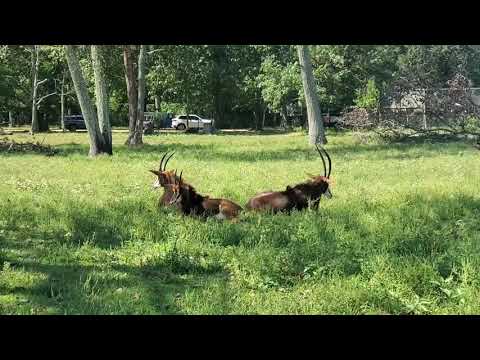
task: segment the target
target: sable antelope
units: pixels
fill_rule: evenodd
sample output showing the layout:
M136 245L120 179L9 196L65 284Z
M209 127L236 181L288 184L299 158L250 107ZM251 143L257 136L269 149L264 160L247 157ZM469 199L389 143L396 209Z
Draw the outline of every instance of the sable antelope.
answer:
M175 175L173 170L167 171L166 168L168 162L174 154L174 152L168 157L164 163L165 158L168 154L168 152L163 155L163 156L160 162L159 170L148 170L157 176L157 178L153 184L153 188L156 189L163 187L164 188L164 192L159 201L159 206L169 206L172 198L173 193L171 192L171 188L167 185L175 183Z
M331 169L331 158L324 148L322 149L327 157L329 166L328 175L327 172L325 160L319 147L315 146L321 158L324 170L324 175L317 176L308 174L311 180L296 185L292 187L288 185L285 191L271 191L258 194L251 198L246 205L246 208L250 210L269 210L275 213L281 211L289 212L294 209L302 210L308 207L311 202L314 209L318 209L319 202L322 195L328 198L332 198L332 194L329 188Z
M219 199L213 199L208 196L201 195L196 191L194 187L182 181L182 171L178 179L175 172L175 184L166 185L171 189L173 196L170 201L170 204L179 204L182 212L187 215L212 216L220 220L227 219L231 220L237 217L242 209L239 205L227 199L217 198Z

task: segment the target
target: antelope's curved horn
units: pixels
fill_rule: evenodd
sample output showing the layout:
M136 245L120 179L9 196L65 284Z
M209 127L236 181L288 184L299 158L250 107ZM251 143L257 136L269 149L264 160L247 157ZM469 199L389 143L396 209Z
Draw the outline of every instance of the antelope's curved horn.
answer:
M179 184L181 184L182 179L183 169L180 174L179 180Z
M316 143L315 145L317 150L321 158L324 170L324 176L327 177L327 172L325 160L318 145Z
M327 178L329 178L331 173L332 168L332 164L331 159L328 153L325 149L323 149L325 153L326 157L327 156L329 168Z
M163 171L167 170L166 169L166 165L167 167L168 162L175 153L174 151L166 160L164 166Z
M159 171L162 172L162 166L164 159L168 153L168 152L164 154L160 162Z

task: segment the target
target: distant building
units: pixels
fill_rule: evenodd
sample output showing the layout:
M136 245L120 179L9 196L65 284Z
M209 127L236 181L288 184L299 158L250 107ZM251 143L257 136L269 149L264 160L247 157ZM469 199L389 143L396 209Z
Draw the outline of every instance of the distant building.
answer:
M393 109L423 109L425 101L425 90L420 89L418 90L412 90L407 94L403 96L400 100L394 100L386 107Z
M419 89L417 90L413 90L403 96L399 101L394 100L388 105L385 107L392 109L423 109L425 104L425 97L426 89ZM475 105L480 106L480 88L468 88L472 93L472 101ZM449 88L441 88L434 90L433 96L439 92L453 90Z

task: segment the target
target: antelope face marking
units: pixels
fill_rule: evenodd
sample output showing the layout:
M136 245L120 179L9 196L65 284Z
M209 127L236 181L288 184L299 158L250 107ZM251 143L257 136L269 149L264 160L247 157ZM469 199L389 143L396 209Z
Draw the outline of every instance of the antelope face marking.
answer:
M161 187L164 187L174 182L174 176L173 171L163 171L163 172L155 170L150 170L150 173L151 172L157 176L157 177L153 184L152 185L153 189L157 189Z
M330 199L334 196L333 195L330 190L331 189L327 188L324 194L325 197L329 199Z
M157 189L161 187L160 179L158 178L154 181L153 185L153 189Z
M159 171L153 170L148 170L157 176L155 180L152 185L152 188L155 190L165 185L164 181L163 180L163 173Z

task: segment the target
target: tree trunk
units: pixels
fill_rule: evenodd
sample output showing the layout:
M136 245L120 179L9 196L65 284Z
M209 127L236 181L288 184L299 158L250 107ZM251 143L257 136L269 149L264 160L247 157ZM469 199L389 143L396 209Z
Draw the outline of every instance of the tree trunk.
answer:
M302 80L304 89L307 111L307 115L309 127L309 142L312 146L318 143L323 144L327 143L322 119L320 106L318 97L316 92L316 88L314 80L310 54L307 46L303 45L297 45L297 49L301 71Z
M39 128L38 132L48 132L49 130L49 126L48 122L47 115L45 112L42 117L38 119Z
M103 137L100 131L96 113L92 102L89 96L87 86L79 61L77 52L74 46L70 45L65 45L65 52L69 69L76 93L81 109L89 136L90 144L90 149L89 156L95 156L107 152L105 149L105 145Z
M158 95L156 95L154 99L155 103L155 112L160 112L160 101L161 103L160 96Z
M105 78L104 67L104 60L101 46L95 45L91 45L91 52L95 81L95 93L97 113L98 120L100 131L103 137L104 145L104 151L112 155L112 134L109 116L109 100Z
M427 130L428 126L427 125L426 106L426 90L425 88L423 95L423 104L422 108L423 112L423 129L426 130Z
M286 129L288 129L288 115L287 108L286 104L283 104L281 110L281 114L283 126Z
M135 134L137 115L138 92L137 89L137 78L135 73L134 54L135 50L133 45L125 45L124 48L124 58L125 76L127 88L128 103L129 111L129 132L128 137L125 144L129 146Z
M131 145L136 146L142 145L143 143L142 134L143 136L143 126L145 103L145 97L146 93L145 90L146 86L145 81L145 67L146 45L141 45L140 50L138 61L138 93L137 110L136 112L137 116L135 133L132 141Z
M39 48L38 44L33 46L32 61L32 74L33 78L32 85L32 106L31 129L32 134L39 132L39 125L37 113L37 103L36 105L37 100L38 80L39 58Z
M262 124L262 130L264 129L265 125L265 120L267 108L264 104L263 109Z
M13 116L11 111L8 112L9 122L9 126L10 128L13 127L14 123Z
M65 69L63 72L61 85L60 104L60 125L63 132L65 132L64 118L65 106Z

